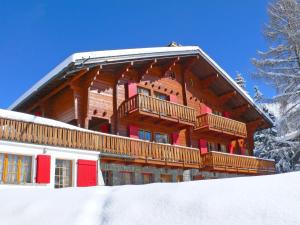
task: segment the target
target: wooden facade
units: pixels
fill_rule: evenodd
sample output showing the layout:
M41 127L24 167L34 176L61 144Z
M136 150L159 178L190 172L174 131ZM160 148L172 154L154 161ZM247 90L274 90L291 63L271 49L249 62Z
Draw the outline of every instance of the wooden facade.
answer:
M180 164L184 167L213 170L217 167L211 163L211 158L219 158L213 154L209 154L208 151L220 151L227 153L252 156L253 152L253 134L257 129L270 126L268 122L257 111L219 72L198 54L179 55L175 54L167 57L157 56L105 63L96 63L84 64L73 68L64 75L64 79L59 79L40 91L37 98L31 97L14 108L16 110L58 120L91 130L117 135L113 136L102 135L103 140L108 140L115 147L109 147L95 144L93 137L87 137L91 143L85 143L88 149L93 148L115 154L109 157L109 161L124 162L129 163L124 158L115 156L125 153L131 156L137 154L142 156L129 162L146 165L151 162L155 165L155 160L164 161L164 166L173 167ZM203 166L200 154L205 155L205 162L209 161L210 167ZM143 140L133 141L122 137L139 138L144 137ZM239 161L238 156L230 159ZM225 157L231 157L225 153Z

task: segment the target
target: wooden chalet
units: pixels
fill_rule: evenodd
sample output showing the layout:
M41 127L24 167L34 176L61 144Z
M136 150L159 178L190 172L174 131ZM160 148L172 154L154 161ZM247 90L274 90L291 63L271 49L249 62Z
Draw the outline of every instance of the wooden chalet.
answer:
M72 55L55 68L15 102L11 105L10 110L22 112L67 123L84 129L76 130L38 125L28 131L23 141L32 143L88 150L100 152L100 166L106 185L133 184L155 182L166 182L234 176L267 174L275 172L274 162L253 157L253 134L258 129L272 127L272 122L244 91L235 83L231 77L197 46L151 48L119 50L77 53ZM8 135L3 133L1 137L6 140L16 140L21 137ZM1 123L10 124L9 120L1 120Z

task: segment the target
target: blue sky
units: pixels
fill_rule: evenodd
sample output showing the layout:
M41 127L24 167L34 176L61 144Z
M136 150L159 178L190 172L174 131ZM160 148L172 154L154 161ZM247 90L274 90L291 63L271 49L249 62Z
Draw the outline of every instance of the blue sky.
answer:
M0 108L6 108L23 93L66 57L74 52L100 50L147 47L166 46L170 41L175 41L183 45L198 45L205 51L230 74L235 77L237 71L241 72L247 81L247 88L252 96L253 85L257 84L266 96L270 96L275 93L272 88L265 85L260 81L251 79L250 74L254 69L249 60L256 56L256 51L265 49L267 44L262 35L263 24L267 22L266 8L269 1L265 0L190 0L183 1L155 0L150 1L118 0L105 1L89 0L58 1L54 0L42 1L29 0L25 1L0 0L0 75L1 79L0 98Z

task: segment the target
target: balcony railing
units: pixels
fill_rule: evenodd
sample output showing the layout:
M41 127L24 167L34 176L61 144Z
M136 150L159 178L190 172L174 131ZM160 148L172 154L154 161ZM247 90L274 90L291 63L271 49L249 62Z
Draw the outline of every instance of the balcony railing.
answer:
M0 140L3 140L36 144L69 148L81 149L101 152L101 159L126 161L128 163L138 163L144 165L178 167L189 169L199 169L215 171L257 174L268 173L273 173L275 169L274 161L265 160L252 157L228 154L216 152L211 152L201 155L198 149L181 146L162 144L124 137L85 130L81 130L62 128L15 120L0 118Z
M275 173L275 162L272 160L267 160L254 157L237 155L225 153L217 152L210 152L201 155L202 159L202 169L204 170L224 172L242 173L249 174L264 174Z
M62 147L98 151L102 152L102 158L106 157L117 158L144 164L158 164L189 168L200 168L201 164L201 157L198 149L191 148L187 147L155 143L119 136L95 132L87 130L85 131L62 128L49 126L27 122L0 118L0 140L5 140L28 143Z
M195 109L182 105L153 97L140 94L138 94L123 102L119 108L119 117L123 117L135 111L143 112L154 116L158 116L161 118L170 119L174 119L180 122L190 123L188 124L194 125L196 118L195 113Z
M241 122L213 114L207 113L208 114L204 114L197 117L195 126L195 130L206 132L207 131L211 131L218 132L238 137L245 138L247 137L247 133L246 124Z

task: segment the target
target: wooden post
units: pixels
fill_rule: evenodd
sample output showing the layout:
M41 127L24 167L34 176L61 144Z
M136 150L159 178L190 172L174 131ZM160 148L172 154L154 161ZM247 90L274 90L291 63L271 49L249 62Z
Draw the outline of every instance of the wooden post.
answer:
M113 110L112 131L114 134L118 134L119 129L118 128L118 107L117 109L118 105L117 103L118 95L118 79L116 79L114 83L113 90Z

